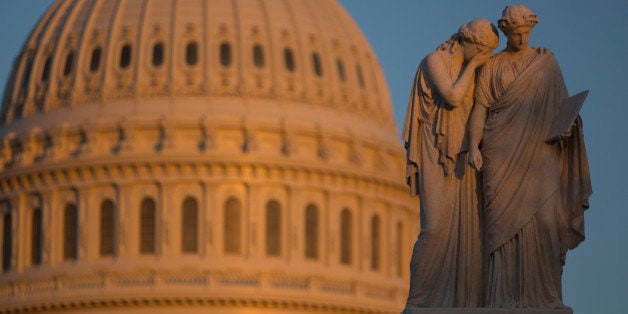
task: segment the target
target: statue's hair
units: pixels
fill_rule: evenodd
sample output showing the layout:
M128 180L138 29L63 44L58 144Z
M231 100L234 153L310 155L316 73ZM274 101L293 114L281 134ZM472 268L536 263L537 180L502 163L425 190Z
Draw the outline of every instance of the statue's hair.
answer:
M459 30L458 34L461 40L485 46L489 47L493 49L497 48L499 40L499 35L497 30L493 24L489 20L480 18L481 19L476 19L462 25Z
M539 21L538 17L535 13L525 6L521 5L509 5L503 10L502 17L498 21L498 27L505 33L520 27L534 27Z
M489 47L493 49L497 48L499 40L499 35L495 26L487 19L475 19L461 26L457 33L452 34L450 38L445 42L438 46L437 50L444 50L453 51L454 47L464 41L478 44Z
M451 35L451 36L448 40L440 44L437 48L437 50L453 52L455 45L459 45L460 39L458 33L455 33Z

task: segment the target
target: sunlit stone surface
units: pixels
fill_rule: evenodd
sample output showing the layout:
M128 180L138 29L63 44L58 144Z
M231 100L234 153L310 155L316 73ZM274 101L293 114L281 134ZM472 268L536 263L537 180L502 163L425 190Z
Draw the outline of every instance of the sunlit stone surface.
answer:
M417 199L410 199L403 181L404 163L385 80L374 53L354 21L336 1L59 0L43 15L17 57L4 94L0 131L0 220L3 272L0 276L0 313L75 311L81 312L212 313L398 313L406 302L410 249L419 228Z

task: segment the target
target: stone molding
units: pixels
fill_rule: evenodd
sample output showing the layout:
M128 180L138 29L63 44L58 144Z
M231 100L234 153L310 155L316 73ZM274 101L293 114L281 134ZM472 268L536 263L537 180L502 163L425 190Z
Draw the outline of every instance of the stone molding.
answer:
M404 299L407 292L403 284L394 287L380 285L359 280L342 281L318 276L298 276L276 273L226 271L170 272L166 271L147 271L127 273L111 273L103 272L82 276L56 276L47 279L15 281L0 288L0 313L33 313L60 310L77 310L103 307L107 308L124 307L145 307L165 305L180 305L210 307L231 307L278 308L295 310L310 309L335 312L340 311L349 311L355 313L395 313L385 309ZM241 289L238 294L228 297L219 291L229 292L232 288ZM287 295L308 295L290 301L281 297ZM367 309L358 305L365 302L372 304ZM161 291L169 297L154 297ZM248 291L252 292L248 298L240 296ZM381 305L373 307L373 302Z
M22 133L10 132L0 139L0 190L7 194L19 187L23 189L38 188L43 184L61 184L73 182L99 181L122 177L130 178L171 176L182 177L199 171L210 176L235 170L239 173L243 171L252 171L252 178L281 179L275 175L278 169L288 180L291 175L300 180L311 178L342 181L350 186L356 186L355 180L364 181L360 185L376 185L371 190L403 188L403 183L399 181L402 166L398 148L371 139L339 134L326 134L323 142L321 132L293 129L290 138L290 155L285 152L285 132L280 128L268 128L239 125L221 125L211 126L211 136L203 124L190 124L172 123L162 120L140 122L91 124L87 125L64 125L49 129L35 128Z

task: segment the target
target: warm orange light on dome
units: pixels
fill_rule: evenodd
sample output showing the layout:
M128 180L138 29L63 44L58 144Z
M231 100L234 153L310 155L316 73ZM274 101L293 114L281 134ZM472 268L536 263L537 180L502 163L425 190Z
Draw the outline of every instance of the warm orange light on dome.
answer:
M53 312L62 310L139 312L304 313L325 311L336 313L393 313L401 310L407 293L407 263L418 227L417 201L409 198L405 185L403 157L394 122L387 86L375 56L357 25L337 2L330 0L305 1L185 0L60 0L55 2L34 28L17 60L5 90L0 131L0 235L3 272L0 276L0 313L25 312Z
M15 64L15 70L6 87L1 120L8 123L17 119L62 108L98 104L102 106L114 100L193 96L206 98L207 105L195 109L205 114L216 96L242 97L247 96L289 100L335 108L340 111L359 113L365 119L393 128L390 100L384 78L373 52L359 29L348 14L335 1L272 1L250 2L218 0L198 1L57 1L42 18L27 41Z

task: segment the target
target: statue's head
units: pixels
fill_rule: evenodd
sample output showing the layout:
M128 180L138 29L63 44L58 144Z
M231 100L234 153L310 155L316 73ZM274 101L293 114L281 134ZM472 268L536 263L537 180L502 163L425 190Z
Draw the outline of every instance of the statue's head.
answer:
M527 27L531 28L535 26L539 21L537 15L531 10L527 7L523 5L510 5L506 6L502 13L502 17L498 21L498 25L501 30L506 34L510 31L520 27Z
M497 48L499 41L499 36L496 28L488 19L475 19L461 26L458 32L458 37L464 49L464 59L468 60L480 53Z
M508 49L518 51L527 48L532 28L539 22L537 15L530 9L523 5L508 5L503 11L502 16L498 21L498 26L508 38Z

